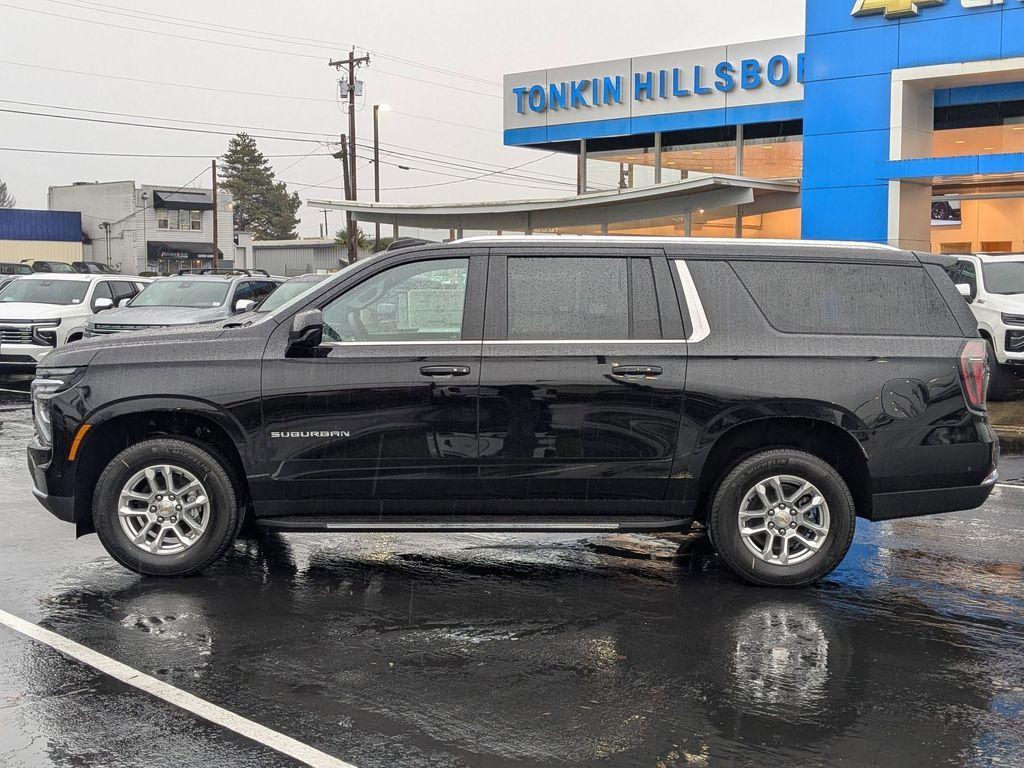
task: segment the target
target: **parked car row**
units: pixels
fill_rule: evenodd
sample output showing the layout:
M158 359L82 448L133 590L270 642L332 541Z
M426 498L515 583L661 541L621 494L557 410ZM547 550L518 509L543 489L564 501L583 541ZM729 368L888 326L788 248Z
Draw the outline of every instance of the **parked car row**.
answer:
M119 274L118 270L106 264L90 261L77 261L69 263L57 261L35 260L26 259L16 263L0 263L0 276L39 273L59 273L66 274L70 273L93 274Z
M202 270L156 279L102 273L54 272L33 272L0 276L0 370L34 367L54 349L81 339L130 331L140 331L224 320L254 310L275 293L284 280L262 272L239 270ZM325 277L311 275L293 279L283 297L293 297Z
M326 279L300 278L251 313L241 286L265 280L246 276L178 276L154 282L121 312L153 312L146 322L172 322L182 315L222 318L197 326L117 338L96 336L54 352L44 360L32 389L36 436L28 450L36 497L81 535L95 531L110 554L126 567L148 575L183 575L201 570L226 552L247 517L266 530L336 532L588 532L684 530L701 521L725 564L755 585L798 586L820 579L845 559L858 517L876 521L973 508L983 504L997 481L999 445L986 417L987 351L972 313L946 274L952 259L874 245L617 238L541 238L484 238L398 249L361 261ZM115 315L94 317L94 328Z

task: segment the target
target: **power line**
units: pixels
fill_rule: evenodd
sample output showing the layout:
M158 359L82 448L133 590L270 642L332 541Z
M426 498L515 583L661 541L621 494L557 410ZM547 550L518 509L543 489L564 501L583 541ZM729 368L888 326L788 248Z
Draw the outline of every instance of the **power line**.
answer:
M322 61L322 56L291 51L287 51L195 37L147 29L97 20L78 17L53 12L27 8L0 2L0 7L47 16L121 30L132 31L175 39L201 43L205 45L214 45L263 53L270 53L313 60ZM502 96L463 88L443 83L416 78L398 73L377 69L380 73L453 90L498 99Z
M43 149L39 148L7 147L0 147L0 151L37 154L71 155L76 156L90 156L112 158L118 157L129 158L176 159L206 159L218 156L219 152L203 154L167 154L145 153L115 153L88 151ZM308 154L291 154L263 155L269 159L299 158L304 159L312 155ZM325 157L331 157L331 153L321 153Z
M456 179L456 183L471 181L479 181L486 183L512 187L535 189L542 189L550 191L558 191L550 186L546 186L551 182L544 182L536 184L521 184L508 181L500 181L489 177L497 174L498 172L487 173L477 176L466 176L392 162L382 161L382 165L387 165L400 168L404 170L415 171ZM307 184L291 181L285 181L286 184L303 188L316 188L338 190L343 188L328 186L324 184ZM357 156L364 161L370 159L363 156Z
M175 126L166 126L68 115L62 115L4 108L0 108L0 113L14 114L84 122L161 130L176 132L218 135L233 137L238 134L233 132ZM272 136L256 134L248 134L254 138L302 143L310 143L322 145L324 142L309 139L294 137Z
M235 132L162 125L89 117L0 108L0 113L6 113L100 124L178 132L217 135L233 137ZM252 133L251 137L263 139L315 144L319 147L324 146L327 142L304 138L284 136L274 136ZM458 168L458 164L449 163L407 153L395 153L391 150L384 151L401 155L437 165L454 166ZM539 181L548 184L558 183L567 185L569 182L555 182L540 178L519 177L518 178L530 181ZM502 169L495 172L487 171L486 176L504 173L507 169ZM475 170L481 169L462 165L462 169ZM53 109L76 109L47 105ZM427 172L435 172L428 169L417 169ZM535 158L529 162L534 162L544 158ZM530 188L540 188L539 184ZM97 110L88 110L94 112L103 113ZM148 118L157 120L162 118Z
M99 114L120 117L181 123L192 125L202 125L233 128L245 130L267 131L300 135L326 137L335 135L332 131L317 132L293 129L283 129L204 121L190 120L179 118L136 114L84 108L66 105L60 105L0 99L0 103L77 112L81 112L89 114Z
M355 43L323 40L269 32L245 27L226 25L191 18L175 17L87 0L81 0L77 3L67 2L63 0L47 0L52 3L94 10L112 14L116 12L141 19L168 20L179 25L184 25L203 30L215 28L240 36L260 40L273 40L289 44L332 51L341 48L357 47ZM451 76L498 87L503 84L496 81L397 56L378 49L365 49L382 58Z
M208 86L160 81L116 75L83 71L0 59L0 64L22 67L58 73L144 84L236 95L310 102L337 104L337 99L294 95L218 88ZM404 112L392 109L392 113L421 120L493 134L497 130Z

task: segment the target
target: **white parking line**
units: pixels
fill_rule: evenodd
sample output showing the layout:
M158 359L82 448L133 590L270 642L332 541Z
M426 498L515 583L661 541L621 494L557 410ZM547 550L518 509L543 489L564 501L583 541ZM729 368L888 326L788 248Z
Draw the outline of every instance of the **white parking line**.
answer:
M129 685L182 709L314 768L356 768L350 764L204 700L137 670L67 638L0 609L0 623L17 632L52 648L73 659Z
M1010 488L1024 490L1024 485L1020 484L1004 483L997 483L995 487L1002 488Z

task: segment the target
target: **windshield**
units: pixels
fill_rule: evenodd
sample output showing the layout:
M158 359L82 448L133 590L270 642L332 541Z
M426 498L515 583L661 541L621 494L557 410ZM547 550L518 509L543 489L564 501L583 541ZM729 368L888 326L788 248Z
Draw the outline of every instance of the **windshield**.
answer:
M256 312L272 312L286 303L319 285L323 281L301 280L302 281L287 282L281 285L256 308Z
M82 303L88 290L89 282L84 280L51 280L22 278L8 285L0 293L0 303L22 302L61 305L74 305Z
M1012 262L984 263L983 270L985 286L989 293L1000 295L1024 294L1024 262L1016 261Z
M61 262L35 262L38 267L37 271L41 272L62 273L72 273L75 271L70 264L66 264Z
M365 257L354 263L346 266L337 272L330 275L327 280L335 283L350 272L383 257L387 253L381 250L381 252ZM282 311L297 302L302 294L292 297L273 312ZM318 285L323 285L323 282Z
M172 307L201 308L218 307L223 304L231 284L227 281L223 282L188 280L159 280L146 288L128 305L132 307Z

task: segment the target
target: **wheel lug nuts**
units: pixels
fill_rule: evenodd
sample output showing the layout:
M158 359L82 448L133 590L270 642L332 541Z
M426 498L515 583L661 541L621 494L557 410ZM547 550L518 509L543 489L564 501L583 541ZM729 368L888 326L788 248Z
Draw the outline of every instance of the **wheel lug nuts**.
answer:
M176 506L176 510L179 511L183 510L182 509L182 507L180 504Z
M156 498L157 501L161 501L162 499L162 495L157 495Z
M157 510L156 506L151 506L149 511L155 513Z

